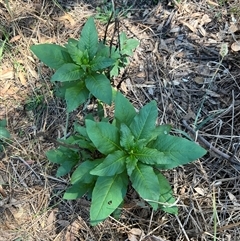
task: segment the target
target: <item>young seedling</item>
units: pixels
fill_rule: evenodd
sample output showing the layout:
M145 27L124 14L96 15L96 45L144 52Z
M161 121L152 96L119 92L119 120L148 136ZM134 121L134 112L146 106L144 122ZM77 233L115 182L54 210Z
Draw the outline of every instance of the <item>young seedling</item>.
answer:
M129 185L131 185L145 201L149 203L154 210L161 209L169 213L177 214L178 210L175 201L170 184L160 171L171 169L190 162L204 155L207 152L197 144L186 139L170 135L171 126L167 125L156 126L157 113L157 106L155 101L150 102L137 112L133 106L122 94L118 92L114 100L115 104L114 120L110 122L105 119L98 122L93 119L85 119L85 126L75 125L75 130L77 134L64 141L64 145L55 150L51 150L46 154L51 162L61 164L56 175L64 175L70 172L72 168L76 168L71 177L71 182L72 186L67 189L64 195L64 199L76 199L86 194L91 201L90 216L91 224L95 225L104 220L116 210L123 202Z
M119 47L115 48L113 46L109 47L98 40L98 33L93 19L91 16L87 21L82 30L79 40L73 39L69 39L67 44L64 46L53 44L41 44L31 46L31 51L45 64L56 71L51 78L51 82L60 82L61 86L57 91L58 95L65 98L67 105L67 111L71 112L85 102L91 95L100 100L110 105L112 101L112 90L110 81L108 77L117 76L119 72L119 69L125 67L128 62L128 56L132 56L132 51L136 48L139 42L134 39L127 39L123 32L120 36L120 40Z

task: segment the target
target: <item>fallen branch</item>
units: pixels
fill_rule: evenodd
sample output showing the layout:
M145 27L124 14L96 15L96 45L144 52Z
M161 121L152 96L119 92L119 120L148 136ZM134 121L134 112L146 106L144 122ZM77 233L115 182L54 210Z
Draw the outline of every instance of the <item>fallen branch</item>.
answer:
M238 161L237 161L234 155L231 156L221 151L213 146L211 146L213 145L206 140L206 139L199 135L197 135L197 140L201 142L208 148L209 148L209 151L212 151L218 155L230 161L235 164L238 164L239 166L240 162ZM196 135L196 134L195 130L191 128L188 124L186 120L182 120L182 122L185 128L189 131L194 135Z

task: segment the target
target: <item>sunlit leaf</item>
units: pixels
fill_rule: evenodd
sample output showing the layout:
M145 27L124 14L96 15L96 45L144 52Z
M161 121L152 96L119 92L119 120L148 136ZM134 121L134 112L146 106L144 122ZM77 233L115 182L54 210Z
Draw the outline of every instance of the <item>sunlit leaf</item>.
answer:
M96 225L100 222L107 218L110 214L114 212L122 202L125 196L127 191L128 179L126 175L127 174L120 174L122 175L118 175L109 177L100 177L98 178L93 191L92 196L92 202L90 210L90 215L91 223L92 225Z

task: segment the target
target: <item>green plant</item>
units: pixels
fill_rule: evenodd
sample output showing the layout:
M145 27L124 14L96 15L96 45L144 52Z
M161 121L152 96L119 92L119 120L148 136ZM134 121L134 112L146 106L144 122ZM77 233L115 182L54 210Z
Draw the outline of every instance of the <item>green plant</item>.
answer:
M6 120L0 120L0 152L4 150L4 144L6 144L8 139L10 139L10 134L8 130L6 129L7 125L7 124Z
M79 40L73 39L69 39L67 44L63 47L55 44L42 44L30 46L32 51L44 64L56 70L50 80L54 82L56 81L61 82L60 88L57 88L57 95L65 98L67 105L67 111L71 112L86 101L92 95L107 104L111 104L112 98L112 90L109 78L118 75L121 68L125 67L128 62L128 56L132 56L132 50L137 47L138 41L134 39L127 39L124 33L120 33L120 42L118 47L113 46L109 46L98 40L98 33L93 18L90 17L83 28Z
M95 19L97 19L103 23L103 24L107 24L112 18L114 19L123 17L127 17L128 13L129 13L133 6L122 6L119 8L115 8L115 6L114 4L106 1L105 3L101 4L101 6L100 7L96 7L97 13L95 16Z
M167 170L190 162L204 155L206 152L202 147L186 139L170 135L171 126L167 125L156 126L157 112L157 106L155 100L146 105L137 113L132 105L119 91L115 96L115 107L114 118L112 122L105 118L103 118L98 122L91 118L85 119L85 126L75 125L76 134L66 139L58 149L47 151L47 157L51 162L61 164L57 171L58 176L64 175L70 172L74 168L71 178L71 182L72 186L67 189L64 195L64 199L76 199L86 194L91 200L90 217L92 225L95 225L107 218L110 215L123 203L129 184L133 187L143 199L149 203L154 210L160 209L176 215L178 211L169 182L159 170Z
M97 13L95 16L95 18L102 22L102 23L106 24L109 20L111 17L113 9L112 8L111 4L106 4L106 3L101 7L96 7Z
M39 107L37 106L42 106L43 108L44 104L44 96L42 95L38 95L38 94L28 99L25 104L25 110L28 111L37 111L35 110Z

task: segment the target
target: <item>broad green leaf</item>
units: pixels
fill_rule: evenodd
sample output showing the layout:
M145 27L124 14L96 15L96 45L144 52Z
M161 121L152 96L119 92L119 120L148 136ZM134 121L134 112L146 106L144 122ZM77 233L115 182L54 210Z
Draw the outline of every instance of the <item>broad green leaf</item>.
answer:
M146 148L146 144L149 142L145 139L139 139L141 140L137 140L134 144L134 153L136 153L141 152L141 151L145 146Z
M177 167L177 166L185 164L195 160L201 157L206 154L206 150L197 144L191 141L179 137L168 135L164 136L159 136L156 140L152 146L154 148L164 153L163 163L157 166L161 169L169 169Z
M64 194L63 199L70 200L76 200L76 199L81 197L86 193L87 193L90 188L92 188L92 184L86 183L77 183L67 189Z
M79 165L75 171L73 173L71 177L71 184L82 183L90 183L96 178L94 175L90 174L90 171L94 169L97 166L104 160L102 159L96 159L98 160L90 161L88 160L83 162L83 163Z
M110 57L115 60L115 61L120 60L121 56L122 57L118 49L112 49L111 52L111 56Z
M151 136L149 141L156 139L159 135L168 135L171 130L171 125L166 124L158 126L152 131Z
M124 46L124 47L121 52L123 54L127 54L125 55L132 56L133 54L133 50L139 45L139 41L135 39L129 39Z
M7 126L7 122L6 119L2 119L4 120L0 120L0 127L6 127Z
M117 92L115 99L115 111L114 115L116 120L120 123L123 123L129 126L133 119L136 115L136 112L133 106L128 100L128 99L123 96L120 92Z
M109 58L102 56L97 56L90 62L91 70L94 71L103 70L108 67L113 65L114 61L110 58Z
M51 68L54 69L58 69L63 65L67 63L72 63L72 60L66 49L66 48L63 47L55 44L41 44L37 45L32 45L30 48L33 53L45 64Z
M119 60L115 62L113 67L112 68L110 72L110 77L114 77L115 75L115 77L119 75Z
M158 178L160 189L159 201L159 205L160 209L166 212L176 215L178 214L178 207L175 205L174 204L176 201L173 195L172 189L168 181L164 176L164 175L159 172L156 174Z
M80 138L76 140L71 144L75 144L77 145L81 148L86 149L93 152L97 149L95 147L90 140L87 140L82 137L78 137ZM82 152L81 153L82 155Z
M73 144L77 143L81 148L89 149L87 150L92 151L96 150L96 148L88 136L87 132L85 127L78 125L80 124L74 123L74 130L78 132L79 133L82 140L80 142L78 141Z
M123 123L122 123L120 127L120 144L124 149L128 151L132 148L133 148L134 144L134 138L132 134L130 129Z
M90 120L86 120L86 127L87 133L89 137L99 151L104 154L107 155L117 150L121 150L119 132L117 128L109 123L104 122L100 122L98 123Z
M121 45L121 53L124 55L132 56L133 54L133 50L139 45L139 41L135 39L128 39L124 41L123 45Z
M121 32L119 37L120 43L121 47L122 46L126 43L127 39L126 33L125 32Z
M83 77L85 73L84 72L79 65L77 65L72 63L68 63L63 65L59 68L58 68L54 75L51 77L51 81L56 81L63 82L70 81L79 80Z
M158 135L165 135L169 134L172 128L172 126L168 124L162 124L164 125L157 126L155 130L153 131L156 131Z
M65 162L60 165L62 166L59 166L56 173L56 177L60 177L65 175L69 173L76 164L77 163L72 161L70 162Z
M156 149L145 147L144 147L136 153L134 153L135 157L140 161L146 164L148 164L152 165L160 163L163 158L165 158L164 155L165 154L161 152Z
M92 60L96 53L98 49L98 35L96 27L94 21L93 17L90 17L87 21L83 28L81 32L81 35L79 41L78 46L81 51L83 51L86 49L87 49L90 60Z
M114 212L117 207L121 204L126 194L127 190L128 183L128 179L126 174L122 173L123 174L109 177L98 177L97 181L94 188L92 195L92 202L90 210L90 215L91 223L92 225L96 225L100 222L107 218L110 214Z
M84 127L75 122L74 125L74 131L78 132L78 133L84 137L88 137L86 129L86 127Z
M132 132L136 139L136 140L143 139L147 139L151 138L152 131L155 129L155 124L157 117L157 108L156 103L157 102L153 101L144 106L134 118L130 125L130 128Z
M61 146L56 149L50 150L46 152L46 155L50 162L61 164L67 160L70 159L76 159L77 155L75 154L77 153L72 150Z
M70 172L73 167L79 162L79 154L74 151L68 148L62 147L62 146L57 149L53 150L50 150L46 152L46 155L50 162L61 164L57 171L56 176L59 177L64 175Z
M70 152L72 151L77 152L78 150L78 148L76 147L65 147L64 144L71 145L76 141L76 136L72 135L70 135L67 139L63 139L59 138L56 140L60 143L60 147L57 149L59 149L64 153L68 153L70 150ZM62 147L61 144L61 143L63 143Z
M70 82L63 82L59 85L56 85L54 91L55 96L56 96L63 99L65 98L65 93L67 88L69 88L73 86L78 82L76 81L72 81Z
M135 39L128 39L125 33L123 31L120 35L120 42L121 50L121 54L131 56L133 55L133 50L139 45L139 41Z
M106 45L102 42L99 42L98 44L98 48L96 56L101 56L109 58L110 56L110 47Z
M73 38L69 38L68 41L69 42L65 45L71 44L77 47L78 45L79 40L78 42L78 40Z
M126 165L127 171L129 178L132 174L132 173L136 166L138 161L138 159L136 159L134 155L129 155L131 156L127 157L126 161Z
M86 86L93 96L94 96L100 100L110 105L112 100L112 90L111 85L109 80L105 75L96 73L94 73L90 75L87 75L86 80L85 79Z
M67 111L70 112L76 109L77 108L87 100L89 96L89 92L85 85L86 84L82 81L78 81L80 82L74 83L76 84L68 88L66 88L65 93L65 98L67 105Z
M10 139L10 134L8 130L4 127L1 127L0 125L0 139Z
M71 136L66 140L57 140L62 142L63 141L67 144L71 144L70 145L78 146L83 149L87 149L87 150L91 151L95 151L96 149L92 142L91 141L88 137L84 137L80 135L76 134L77 135L73 135ZM68 139L70 138L72 139L70 143L64 141L70 140ZM81 150L81 157L82 155L83 150ZM79 148L77 146L76 148L77 151ZM73 149L75 148L70 148ZM90 157L90 152L89 155Z
M114 176L114 175L122 173L125 169L126 154L122 151L116 151L111 154L108 155L103 161L103 162L96 167L90 172L92 175L105 176Z
M120 54L118 50L114 51L111 52L111 57L114 61L114 63L112 68L110 72L110 76L112 77L114 76L118 76L119 74L119 70L120 70L122 66L121 65L121 60L122 56Z
M81 65L82 63L83 53L84 52L80 50L75 44L75 43L70 42L66 45L68 52L73 60L76 64Z
M139 194L142 198L147 200L147 201L153 208L155 211L158 207L159 193L160 191L159 182L157 177L152 167L138 162L137 166L136 166L131 175L130 178L133 187Z

